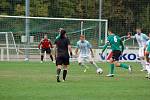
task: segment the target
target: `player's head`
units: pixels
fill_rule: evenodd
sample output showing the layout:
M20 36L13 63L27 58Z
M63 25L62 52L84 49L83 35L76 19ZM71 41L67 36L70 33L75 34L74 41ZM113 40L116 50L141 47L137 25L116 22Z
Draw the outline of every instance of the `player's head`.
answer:
M148 35L150 39L150 32Z
M47 34L45 34L44 37L44 39L48 39Z
M83 41L85 40L85 36L84 35L80 35L80 40Z
M136 28L136 33L140 35L141 33L141 28Z
M110 29L108 29L108 33L109 35L113 34L112 30Z
M128 38L130 38L132 34L132 32L128 32L127 35Z
M66 36L66 31L65 30L61 30L60 33L60 38L65 38Z
M59 28L58 31L60 34L62 29L63 31L64 29L63 28Z

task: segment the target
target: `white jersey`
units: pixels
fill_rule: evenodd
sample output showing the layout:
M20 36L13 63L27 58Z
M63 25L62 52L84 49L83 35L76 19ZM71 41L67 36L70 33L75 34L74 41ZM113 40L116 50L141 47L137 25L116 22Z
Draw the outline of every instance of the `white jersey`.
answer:
M78 54L82 57L88 57L90 54L90 50L91 46L89 42L87 40L81 41L80 39L77 43L77 48L80 49L80 54Z
M147 44L146 43L149 39L149 38L146 34L140 33L142 34L137 35L139 34L135 34L135 37L138 43L139 47L143 47Z

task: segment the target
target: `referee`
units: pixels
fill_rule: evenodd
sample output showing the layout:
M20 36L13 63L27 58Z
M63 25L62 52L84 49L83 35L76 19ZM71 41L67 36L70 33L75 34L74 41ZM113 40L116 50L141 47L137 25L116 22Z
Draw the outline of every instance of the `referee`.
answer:
M63 66L63 81L67 80L66 79L67 72L68 68L67 68L69 64L69 56L68 49L70 53L70 56L72 56L72 51L69 39L66 37L66 31L65 30L61 30L60 35L60 37L55 40L56 50L56 60L57 72L57 76L56 74L57 78L57 82L60 82L60 73Z

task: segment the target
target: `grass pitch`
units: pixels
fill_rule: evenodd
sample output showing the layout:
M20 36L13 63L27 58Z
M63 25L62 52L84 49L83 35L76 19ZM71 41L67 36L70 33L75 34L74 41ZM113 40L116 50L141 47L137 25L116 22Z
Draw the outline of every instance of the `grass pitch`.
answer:
M90 68L85 74L83 71L83 69L78 66L77 63L72 63L70 66L68 74L67 81L65 82L57 83L55 77L56 77L55 70L56 69L55 64L50 63L46 62L42 64L38 62L0 62L0 100L149 100L150 98L150 80L144 78L145 74L144 72L140 72L140 65L137 63L130 63L133 67L133 73L129 75L128 71L120 68L116 68L115 78L109 78L104 76L108 73L109 65L106 63L98 63L99 66L102 66L104 73L101 75L97 75L95 69L91 66L89 64Z

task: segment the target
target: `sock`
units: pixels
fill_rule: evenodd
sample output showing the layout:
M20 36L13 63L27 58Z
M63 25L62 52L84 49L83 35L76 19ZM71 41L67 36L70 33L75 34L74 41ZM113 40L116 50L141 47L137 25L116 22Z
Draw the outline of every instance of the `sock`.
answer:
M128 69L130 67L128 65L121 63L120 66L122 68Z
M146 62L145 70L146 69L148 72L149 66L150 66L148 62Z
M146 62L143 60L141 60L141 64L143 69L146 69Z
M150 63L148 68L147 66L147 71L150 76Z
M96 68L97 70L99 68L95 62L93 62L93 64Z
M41 57L41 61L43 61L44 56L42 54Z
M67 79L66 78L67 72L67 70L63 70L63 80Z
M110 74L114 74L114 66L115 68L114 64L110 64L111 70L110 69Z
M59 67L57 70L57 76L59 77L61 70Z
M51 60L53 61L53 57L54 56L50 55Z

